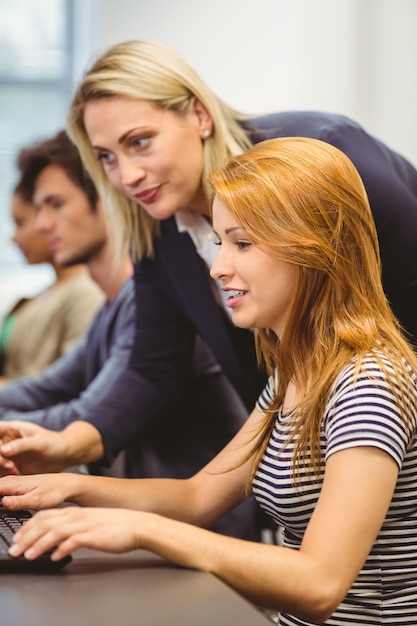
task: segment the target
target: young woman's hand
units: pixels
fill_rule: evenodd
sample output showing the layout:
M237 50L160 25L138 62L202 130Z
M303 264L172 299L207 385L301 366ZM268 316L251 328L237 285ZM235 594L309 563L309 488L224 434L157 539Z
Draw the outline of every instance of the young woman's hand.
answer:
M83 508L71 506L64 508L39 512L20 529L14 538L15 542L8 552L13 556L17 557L23 555L29 559L37 558L46 551L56 547L51 558L57 561L80 547L85 547L115 553L122 553L141 547L139 529L152 522L153 514L121 509Z

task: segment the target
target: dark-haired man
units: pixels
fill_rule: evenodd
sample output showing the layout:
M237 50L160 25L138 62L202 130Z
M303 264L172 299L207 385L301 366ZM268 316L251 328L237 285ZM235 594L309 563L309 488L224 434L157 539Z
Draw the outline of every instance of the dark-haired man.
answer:
M21 177L19 184L31 198L37 210L36 226L45 236L57 263L63 266L85 263L92 278L105 294L106 300L94 320L84 341L68 354L57 361L36 378L22 378L8 384L0 390L0 417L7 421L14 419L25 420L28 430L36 423L59 432L76 420L88 417L88 412L99 407L103 396L111 387L114 372L126 368L132 346L135 308L133 299L132 264L127 252L116 264L114 248L108 234L103 206L93 185L83 167L77 150L65 132L62 131L53 137L22 150L18 161ZM67 458L70 453L71 431L69 427L68 438L61 437L56 432L55 443L61 442L60 452L51 460L47 454L48 443L45 439L43 449L19 458L21 472L34 472L48 469L61 470L68 466ZM94 460L102 456L92 448L89 452ZM119 407L115 404L112 409L103 405L103 411L113 410L116 414ZM13 462L9 461L8 471L13 471ZM84 421L85 429L94 428Z

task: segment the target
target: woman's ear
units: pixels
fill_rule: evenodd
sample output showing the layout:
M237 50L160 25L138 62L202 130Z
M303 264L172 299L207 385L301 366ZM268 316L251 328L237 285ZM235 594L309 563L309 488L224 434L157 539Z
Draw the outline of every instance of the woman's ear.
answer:
M192 107L197 119L198 126L202 139L207 139L212 134L213 130L213 121L211 116L206 108L200 100L196 96L193 99Z

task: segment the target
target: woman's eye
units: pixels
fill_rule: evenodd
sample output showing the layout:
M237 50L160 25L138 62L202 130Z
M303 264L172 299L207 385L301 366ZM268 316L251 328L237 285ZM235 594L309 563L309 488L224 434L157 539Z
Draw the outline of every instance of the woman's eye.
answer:
M131 141L131 145L135 148L142 149L148 146L150 142L150 136L140 136L142 137L137 137L132 139Z
M111 154L106 152L102 152L97 154L97 159L103 163L103 165L108 165L112 163L113 158Z
M239 250L243 250L247 249L252 245L251 242L245 241L237 241L236 244Z

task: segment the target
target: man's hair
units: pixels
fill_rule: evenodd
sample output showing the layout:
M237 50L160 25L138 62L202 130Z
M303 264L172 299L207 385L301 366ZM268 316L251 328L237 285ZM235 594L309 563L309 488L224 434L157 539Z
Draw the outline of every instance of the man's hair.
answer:
M17 157L17 166L21 176L15 187L15 192L19 193L25 201L32 202L34 190L37 178L46 167L53 165L61 167L71 181L85 193L93 209L95 209L98 199L98 194L89 176L83 166L78 150L69 138L65 131L61 131L49 139L38 142L21 150Z

